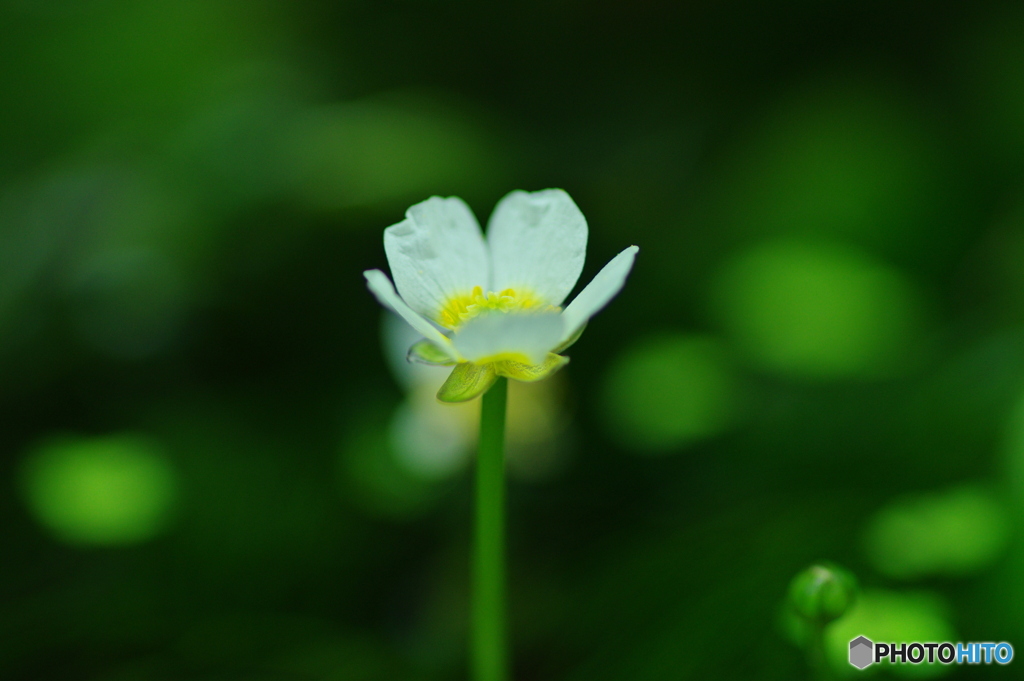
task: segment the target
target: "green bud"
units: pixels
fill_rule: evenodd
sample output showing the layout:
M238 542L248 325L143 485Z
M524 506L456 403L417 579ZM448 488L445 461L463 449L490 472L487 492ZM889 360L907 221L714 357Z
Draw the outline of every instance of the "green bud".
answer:
M832 563L820 563L811 566L797 575L790 584L789 593L789 601L793 610L805 620L822 625L837 619L849 611L857 597L857 583L852 573Z

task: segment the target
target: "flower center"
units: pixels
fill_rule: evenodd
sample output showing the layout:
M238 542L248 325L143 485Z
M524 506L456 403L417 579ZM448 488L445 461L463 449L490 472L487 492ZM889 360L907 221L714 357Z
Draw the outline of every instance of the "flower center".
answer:
M484 292L481 286L477 286L468 294L456 295L446 301L439 313L437 322L450 329L455 329L467 321L486 311L510 312L528 311L556 311L561 308L547 304L528 290L506 289L500 292Z

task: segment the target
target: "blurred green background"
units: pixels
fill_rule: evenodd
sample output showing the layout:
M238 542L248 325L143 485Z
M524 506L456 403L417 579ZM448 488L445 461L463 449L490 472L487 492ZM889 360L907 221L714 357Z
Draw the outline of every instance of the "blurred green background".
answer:
M484 222L498 199L511 189L565 188L591 224L585 282L614 254L633 242L642 249L628 286L571 351L573 363L552 381L513 391L510 420L510 594L516 680L800 679L810 675L782 607L790 579L814 560L831 559L854 571L863 589L857 608L828 631L839 675L849 638L1024 642L1024 22L1020 3L840 2L529 2L516 5L418 0L0 0L0 518L0 678L7 680L444 680L465 678L472 408L440 408L431 397L444 376L402 365L407 339L364 288L361 270L386 266L381 231L430 194L463 196ZM900 668L878 674L1011 679L1012 667Z

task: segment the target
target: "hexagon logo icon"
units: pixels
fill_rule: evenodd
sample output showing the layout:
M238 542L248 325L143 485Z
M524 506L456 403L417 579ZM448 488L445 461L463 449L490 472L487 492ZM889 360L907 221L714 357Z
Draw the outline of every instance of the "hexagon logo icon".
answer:
M873 642L862 635L850 641L849 660L850 664L859 669L865 668L873 663Z

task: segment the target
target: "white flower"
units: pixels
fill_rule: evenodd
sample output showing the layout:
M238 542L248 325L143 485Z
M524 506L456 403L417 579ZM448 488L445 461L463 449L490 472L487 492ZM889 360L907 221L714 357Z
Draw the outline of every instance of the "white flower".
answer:
M474 216L462 199L433 197L409 208L403 221L384 230L385 250L398 292L382 270L364 271L369 288L381 303L395 312L424 337L409 350L409 359L437 365L456 365L454 370L437 394L440 401L455 402L471 399L487 390L500 375L526 382L545 378L569 361L559 353L576 341L587 322L621 290L639 249L632 245L612 259L563 311L561 306L578 279L584 262L588 230L585 218L570 197L560 189L533 192L513 191L499 202L490 218L486 242Z

